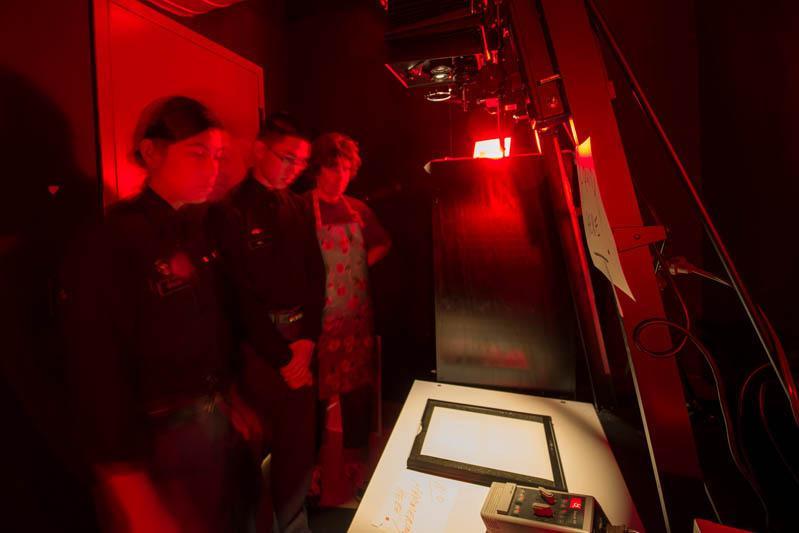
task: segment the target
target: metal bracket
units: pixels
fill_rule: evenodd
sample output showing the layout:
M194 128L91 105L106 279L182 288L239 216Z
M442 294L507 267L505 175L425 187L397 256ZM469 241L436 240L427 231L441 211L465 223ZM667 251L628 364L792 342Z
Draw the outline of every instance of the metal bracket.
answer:
M658 225L654 226L644 226L618 227L612 229L617 249L620 253L661 241L666 240L666 232L663 226Z

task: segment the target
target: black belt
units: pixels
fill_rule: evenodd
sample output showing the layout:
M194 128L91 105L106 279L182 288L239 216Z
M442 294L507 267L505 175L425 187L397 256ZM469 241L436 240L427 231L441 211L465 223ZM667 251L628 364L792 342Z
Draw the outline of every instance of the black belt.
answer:
M147 411L150 421L156 424L175 424L193 421L216 412L220 403L225 402L226 398L220 393L215 393L192 398L188 398L174 401L159 405L154 406Z
M304 316L303 309L299 306L286 310L280 310L269 313L270 320L276 325L288 325L293 324L301 320Z

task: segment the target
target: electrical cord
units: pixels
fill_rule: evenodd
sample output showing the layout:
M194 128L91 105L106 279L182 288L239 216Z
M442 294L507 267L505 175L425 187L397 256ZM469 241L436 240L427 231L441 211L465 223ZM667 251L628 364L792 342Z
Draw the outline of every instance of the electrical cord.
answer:
M745 445L744 432L743 415L745 407L745 398L746 392L753 381L755 376L770 366L767 362L756 368L748 374L741 386L738 397L736 414L737 416L737 426L739 429L738 439L740 448L742 451L743 458L750 472L755 472Z
M757 376L768 369L773 369L772 365L768 362L758 366L747 374L740 388L737 401L737 410L738 444L742 458L750 475L754 478L754 469L745 445L743 434L744 426L743 422L746 394ZM767 436L779 459L795 484L799 486L799 476L785 455L776 437L771 429L765 407L765 395L769 381L763 381L760 385L758 392L758 414L760 422ZM670 275L685 274L695 275L702 278L716 282L729 288L734 288L729 282L712 273L703 270L691 264L684 257L677 257L664 262L667 271ZM771 350L781 359L787 360L787 355L773 325L760 305L755 306L766 331ZM766 522L768 527L769 516L767 508L763 506L766 511ZM758 494L762 504L764 499Z
M726 280L716 275L701 269L688 262L686 258L682 257L674 257L667 263L667 267L672 275L683 274L692 274L715 282L730 288L734 287Z
M781 462L796 484L799 485L799 478L788 460L782 451L769 425L765 411L765 398L766 388L769 383L765 381L760 384L758 395L758 410L761 423L767 435Z
M665 278L677 300L680 305L684 319L684 323L683 327L687 330L692 329L692 323L691 316L684 298L675 281L670 273L666 272ZM674 356L682 350L688 341L688 337L686 335L670 349L659 351L654 351L640 348L634 331L634 341L641 351L655 357L669 357ZM661 252L663 251L653 247L654 252L659 264L662 265L666 264ZM638 330L639 323L635 331Z
M673 321L662 318L655 318L640 321L633 330L633 341L637 349L653 357L660 358L673 356L674 349L661 351L650 350L642 343L640 338L643 331L652 326L657 325L666 326L679 332L684 336L684 340L690 340L704 358L711 370L722 414L722 421L724 426L727 444L732 459L736 467L755 493L765 513L767 526L769 522L769 512L759 484L742 460L740 452L733 432L734 428L731 414L726 396L726 389L718 365L709 350L693 333L683 326Z
M750 372L743 381L738 397L737 408L737 424L740 433L739 444L744 459L750 471L754 471L743 441L743 414L745 407L745 397L747 391L758 374L772 367L769 363L763 363ZM764 387L767 382L763 382L758 396L759 402L759 416L761 424L778 456L795 483L799 486L799 477L785 456L771 430L765 410L764 399ZM666 263L668 269L671 274L692 274L713 281L730 288L732 287L730 283L714 274L703 270L691 264L684 257L677 257ZM765 327L772 350L781 358L787 358L787 355L773 325L761 306L757 305L757 310Z
M741 475L749 485L757 497L764 511L767 528L770 521L769 511L759 483L752 473L751 464L748 459L744 460L740 451L735 432L735 427L726 392L726 388L717 363L710 351L704 344L691 330L692 324L686 302L673 277L672 270L658 248L652 247L660 265L664 267L661 271L680 304L685 320L684 325L665 318L655 318L643 320L636 325L632 334L632 339L636 348L642 352L656 358L663 358L676 356L684 347L689 340L701 354L710 368L718 398L728 448L733 462ZM641 339L643 332L647 329L655 325L664 326L682 334L683 338L672 347L665 350L652 350L645 346Z

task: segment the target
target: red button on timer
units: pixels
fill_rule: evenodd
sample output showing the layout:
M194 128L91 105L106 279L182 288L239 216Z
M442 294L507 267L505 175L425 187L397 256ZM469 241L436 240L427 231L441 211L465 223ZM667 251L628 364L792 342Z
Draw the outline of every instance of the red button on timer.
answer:
M553 517L554 511L550 505L543 503L535 502L532 507L535 515L541 517Z
M569 501L569 508L572 509L581 510L582 508L582 498L572 497Z

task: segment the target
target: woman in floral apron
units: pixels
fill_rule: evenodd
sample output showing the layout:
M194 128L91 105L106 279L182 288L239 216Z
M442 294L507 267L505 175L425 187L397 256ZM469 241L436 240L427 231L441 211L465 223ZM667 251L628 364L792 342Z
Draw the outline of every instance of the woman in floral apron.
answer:
M317 345L319 398L326 414L319 463L320 504L324 506L339 504L350 499L364 481L369 432L371 428L375 378L375 344L373 317L368 278L368 268L388 254L391 243L390 238L366 204L343 194L360 165L357 142L341 134L330 133L321 136L314 142L311 163L311 174L316 180L316 187L308 193L314 211L318 239L326 267L326 298L321 336Z

